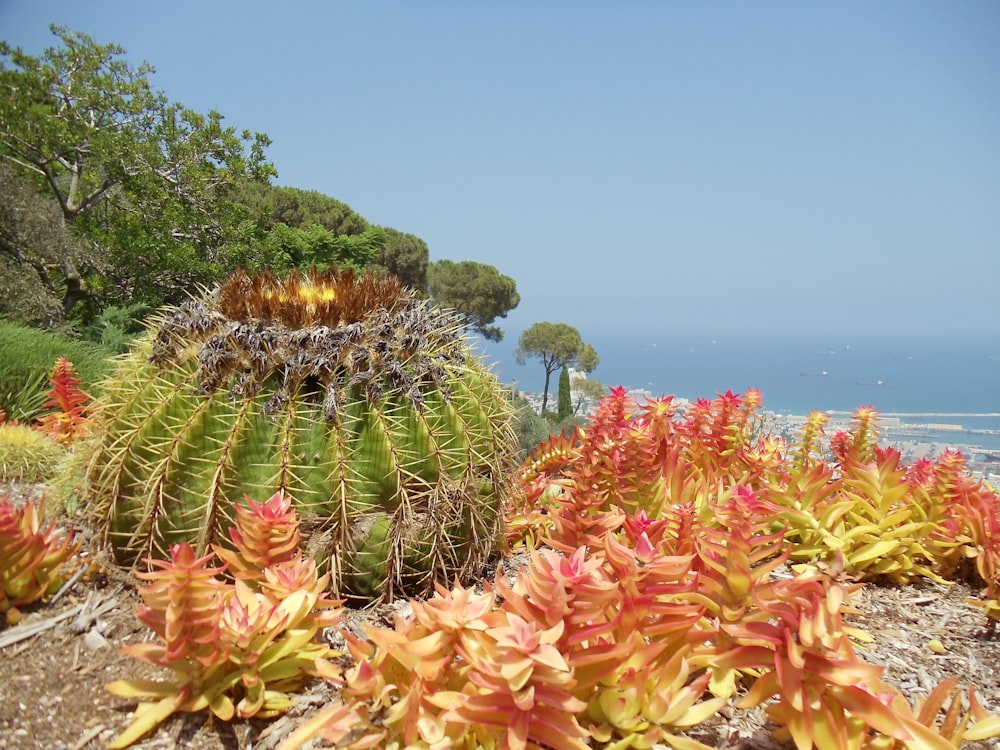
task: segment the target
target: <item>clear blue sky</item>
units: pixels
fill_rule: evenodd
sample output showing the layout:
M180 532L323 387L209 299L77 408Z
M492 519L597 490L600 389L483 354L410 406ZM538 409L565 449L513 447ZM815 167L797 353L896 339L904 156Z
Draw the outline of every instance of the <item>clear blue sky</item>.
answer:
M157 70L154 83L189 108L220 111L231 125L267 133L280 184L334 195L372 222L416 234L428 243L432 259L476 260L515 278L523 302L501 325L511 337L538 320L568 323L587 333L640 324L667 329L1000 331L1000 4L994 0L798 2L328 2L220 1L0 0L0 38L33 54L52 44L51 21L125 47L132 62L149 61Z

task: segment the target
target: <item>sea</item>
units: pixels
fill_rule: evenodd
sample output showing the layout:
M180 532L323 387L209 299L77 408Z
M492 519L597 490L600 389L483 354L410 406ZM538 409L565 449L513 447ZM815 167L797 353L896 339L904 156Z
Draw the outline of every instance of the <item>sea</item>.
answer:
M991 450L1000 450L1000 333L983 335L962 334L814 333L694 333L676 330L625 329L580 333L597 351L601 363L590 376L609 387L618 385L646 391L652 396L672 395L691 400L731 391L740 393L753 386L763 393L764 410L778 414L806 415L815 410L852 413L858 406L871 406L885 417L899 415L904 423L960 425L975 434L961 439ZM473 340L485 361L502 381L524 392L542 392L544 384L544 369L540 359L528 359L523 366L515 361L518 332L498 343ZM559 373L553 373L550 396L557 392Z

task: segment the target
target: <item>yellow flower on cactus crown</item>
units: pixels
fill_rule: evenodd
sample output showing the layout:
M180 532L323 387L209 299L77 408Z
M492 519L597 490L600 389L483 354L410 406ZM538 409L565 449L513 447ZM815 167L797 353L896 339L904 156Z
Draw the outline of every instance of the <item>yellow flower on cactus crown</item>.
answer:
M295 288L294 291L298 298L307 305L314 305L332 302L336 297L336 289L331 285L324 284L304 283Z

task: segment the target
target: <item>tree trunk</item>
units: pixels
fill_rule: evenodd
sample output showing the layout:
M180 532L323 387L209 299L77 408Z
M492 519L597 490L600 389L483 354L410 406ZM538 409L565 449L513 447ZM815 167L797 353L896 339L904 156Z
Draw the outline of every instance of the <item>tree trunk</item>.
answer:
M542 406L541 410L542 416L545 413L547 406L548 393L550 381L550 377L552 370L546 368L546 373L544 386Z
M86 287L86 285L75 265L69 261L65 261L62 265L61 269L65 278L66 290L62 299L62 306L64 315L68 314L77 303L91 296L91 292Z

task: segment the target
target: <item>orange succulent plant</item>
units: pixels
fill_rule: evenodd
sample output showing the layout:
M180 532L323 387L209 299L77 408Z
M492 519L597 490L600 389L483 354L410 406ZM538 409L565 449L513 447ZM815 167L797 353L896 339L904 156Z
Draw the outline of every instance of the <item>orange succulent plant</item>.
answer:
M673 664L690 694L702 685L720 698L736 694L739 685L751 685L742 705L773 701L768 713L801 747L847 747L860 742L897 741L914 746L941 747L942 737L918 719L904 699L880 681L880 670L857 657L850 639L870 639L841 621L851 576L905 582L921 575L939 580L967 557L986 586L981 605L994 623L997 609L1000 501L946 454L937 465L913 470L902 467L898 451L877 445L877 414L868 406L857 411L850 431L835 434L824 448L825 414L812 414L792 448L759 432L759 393L700 400L680 416L670 399L653 400L638 408L617 388L601 404L592 423L570 439L543 446L524 467L528 503L518 509L510 540L540 540L574 558L603 561L595 570L613 570L618 617L646 639L646 647L625 652L610 621L593 616L581 630L626 664ZM591 717L600 720L593 737L642 748L665 730L639 719L645 689L633 671L608 669L620 686L591 703ZM663 555L687 555L695 587L685 591L683 576L643 597L636 588L653 562ZM649 634L657 612L682 603L695 606L686 639L655 641ZM505 604L550 625L562 599L558 591L530 594L531 607L498 585ZM799 575L785 580L772 574L790 559L808 563ZM980 713L968 736L990 737L998 728ZM697 699L689 705L701 717L711 715L712 702ZM568 628L567 644L582 636ZM529 575L522 590L539 584Z
M44 406L55 410L40 419L38 425L39 429L63 445L69 445L84 436L92 427L93 421L89 415L89 405L90 397L81 387L81 382L72 363L64 357L59 356L49 376L52 387Z
M235 524L229 531L233 549L212 545L217 557L227 564L227 571L236 578L247 580L260 580L264 572L273 565L290 561L299 554L300 533L297 513L293 510L291 496L281 490L263 503L257 504L248 496L244 498L245 504L235 504Z
M871 638L844 622L856 575L905 581L917 575L941 575L967 560L995 593L997 496L963 477L958 462L946 456L936 465L902 466L898 452L878 447L873 410L859 410L852 431L836 435L823 447L825 419L814 414L793 447L759 432L759 393L698 401L682 416L668 398L637 407L617 388L602 403L590 426L549 442L522 469L523 494L510 508L509 540L532 549L528 563L512 581L501 569L481 593L457 584L395 616L394 629L366 627L364 638L344 633L354 665L345 671L318 661L316 672L342 685L340 697L289 735L281 750L296 749L317 736L344 750L380 747L451 748L648 748L663 744L679 750L705 750L684 731L711 718L732 700L739 706L767 704L767 715L800 750L903 746L941 750L959 741L1000 735L1000 718L987 716L970 692L966 711L947 682L916 708L880 679L882 669L861 660L853 643ZM273 589L288 596L313 574L292 552L290 528L279 498L241 510L233 536L237 551L218 551L236 573L238 594L223 622L272 622L255 603ZM278 557L240 552L254 538L262 549L286 549Z
M305 559L289 545L298 538L298 519L279 493L260 505L250 502L237 512L237 526L232 531L235 551L215 550L218 555L234 566L235 582L221 578L227 565L213 566L213 553L199 558L188 542L172 546L170 560L149 560L155 570L135 573L148 584L139 589L144 603L138 606L138 617L160 640L125 647L126 654L173 671L174 681L120 680L106 686L115 695L150 700L138 707L132 724L109 746L116 749L131 745L175 712L197 712L207 709L220 719L275 716L292 705L287 693L300 689L305 676L319 673L323 662L336 654L327 644L316 640L320 630L339 622L338 602L326 598L329 576L318 577L314 561ZM329 675L333 666L327 665L321 668Z
M41 519L44 514L44 502L37 508L31 501L21 506L15 506L8 493L0 497L0 614L6 613L8 621L17 619L17 607L31 603L55 592L62 582L61 567L79 549L79 544L73 541L72 534L61 533L53 524L43 529Z

